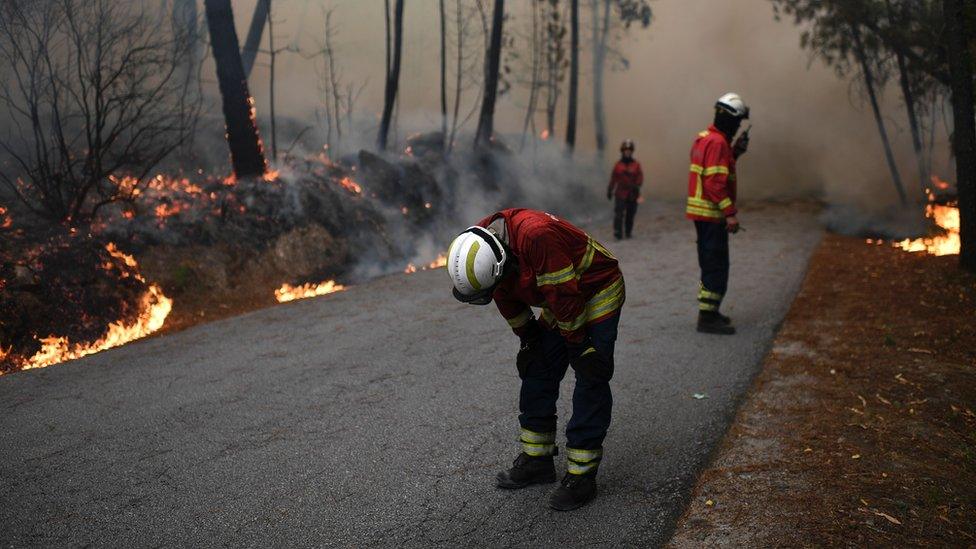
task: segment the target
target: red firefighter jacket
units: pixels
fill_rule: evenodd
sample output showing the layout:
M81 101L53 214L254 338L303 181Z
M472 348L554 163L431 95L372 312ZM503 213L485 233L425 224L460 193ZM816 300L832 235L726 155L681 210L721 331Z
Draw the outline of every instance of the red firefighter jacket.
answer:
M621 160L616 163L613 169L609 183L608 191L613 190L617 199L632 201L638 199L640 188L643 182L643 175L641 166L639 162L635 160L628 162Z
M725 217L734 215L738 212L735 206L736 194L736 179L735 160L728 138L713 125L706 130L699 133L691 149L691 162L689 175L686 217L693 220L716 222L721 222Z
M617 261L609 251L577 227L548 213L528 209L514 208L500 211L480 221L479 226L491 228L508 247L517 261L518 273L504 277L494 291L493 298L500 312L518 336L523 336L526 325L535 317L530 307L542 308L540 320L551 327L556 326L569 343L579 343L585 336L585 326L604 320L620 309L624 301L624 282Z

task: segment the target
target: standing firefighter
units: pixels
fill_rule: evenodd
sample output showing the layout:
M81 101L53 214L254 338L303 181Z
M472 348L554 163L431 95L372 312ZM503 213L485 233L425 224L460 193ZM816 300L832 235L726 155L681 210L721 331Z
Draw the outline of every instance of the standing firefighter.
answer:
M698 296L699 314L697 328L699 332L722 334L735 334L730 318L720 313L719 309L727 288L729 269L728 235L739 230L736 206L736 161L748 148L748 131L732 144L732 140L738 131L742 120L749 118L749 109L736 93L726 93L715 103L715 116L713 124L706 130L698 134L691 150L691 159L686 216L694 222L697 234L697 253L701 272Z
M608 200L615 196L614 219L614 236L618 240L625 236L631 238L632 230L642 183L643 183L643 175L640 163L633 157L634 149L634 141L627 139L620 145L621 159L615 164L607 190L607 196Z
M509 209L493 214L460 234L449 247L447 268L454 286L453 295L462 302L485 306L493 300L521 342L515 363L521 381L520 400L521 452L510 469L497 473L497 486L512 489L556 481L554 458L556 454L556 405L561 381L570 365L575 371L576 383L573 398L573 414L567 425L567 472L560 486L552 493L549 503L553 509L568 511L584 505L596 496L596 474L603 454L602 445L611 420L612 395L609 383L614 371L613 356L620 310L624 302L624 281L615 258L606 248L575 226L548 213L527 209ZM537 320L530 307L542 308Z

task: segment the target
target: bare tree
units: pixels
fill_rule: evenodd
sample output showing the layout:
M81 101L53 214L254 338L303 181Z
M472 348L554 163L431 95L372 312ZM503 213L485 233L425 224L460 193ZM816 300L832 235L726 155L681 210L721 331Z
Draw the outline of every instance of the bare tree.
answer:
M566 30L560 10L559 0L538 0L544 3L545 9L545 79L546 101L545 105L546 123L545 134L547 138L555 135L555 116L562 85L568 65L565 42Z
M865 87L879 131L889 169L901 203L907 205L907 199L901 177L894 158L890 142L880 108L875 87L875 80L872 65L867 56L862 38L860 26L857 22L850 23L850 29L853 46L853 51L862 71Z
M243 68L230 0L204 0L212 48L217 70L218 82L222 98L228 140L234 172L238 178L260 176L266 171L266 163L253 110L253 98L249 92L246 75Z
M200 106L181 71L189 54L188 43L171 28L160 28L158 19L141 4L100 0L8 0L0 4L0 106L0 161L5 167L0 172L0 181L30 211L43 218L72 225L89 221L107 204L133 199L153 168L191 135Z
M440 92L441 114L441 138L443 142L443 148L447 151L447 134L448 116L447 93L447 85L446 81L447 77L447 40L446 19L445 0L439 0L440 38Z
M500 63L504 17L504 0L495 0L492 19L492 25L490 46L486 54L486 68L484 94L475 139L475 146L483 145L487 146L492 138L494 130L493 124L494 118L495 103L498 91Z
M384 107L377 142L377 148L382 151L386 150L388 143L388 138L393 112L397 99L402 54L403 20L404 0L396 0L394 11L393 48L391 64L387 73L384 98Z
M570 0L570 59L570 75L567 118L566 139L567 150L571 155L575 147L577 118L579 75L579 0Z
M530 131L535 135L535 116L538 109L538 99L541 86L543 46L543 36L540 30L540 23L539 2L531 2L531 25L529 38L530 44L530 57L529 68L530 76L528 82L529 92L520 145L520 150L524 150L527 135Z
M245 43L241 53L241 58L245 76L249 77L254 65L256 57L261 43L264 26L269 20L271 9L271 0L257 0Z

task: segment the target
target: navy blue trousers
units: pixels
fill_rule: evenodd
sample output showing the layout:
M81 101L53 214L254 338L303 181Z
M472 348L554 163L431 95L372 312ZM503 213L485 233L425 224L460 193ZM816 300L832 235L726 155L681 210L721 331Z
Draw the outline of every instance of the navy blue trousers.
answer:
M699 301L700 311L717 310L727 290L729 274L729 234L724 220L719 223L714 222L694 221L697 235L697 247L701 286L699 293Z
M520 393L520 423L523 428L540 433L555 432L557 423L556 405L559 394L559 387L569 365L566 343L558 331L546 329L543 338L543 346L546 358L546 363L532 366L522 381ZM567 447L579 449L600 449L611 421L612 397L609 382L598 382L577 375L573 398L573 413L566 429ZM612 361L620 313L619 311L611 317L587 327L593 346Z

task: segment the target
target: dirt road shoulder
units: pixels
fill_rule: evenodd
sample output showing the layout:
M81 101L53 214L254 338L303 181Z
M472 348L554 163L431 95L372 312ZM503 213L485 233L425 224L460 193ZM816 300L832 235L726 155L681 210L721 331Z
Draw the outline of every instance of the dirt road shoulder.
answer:
M976 540L976 378L976 277L958 271L956 256L933 257L867 244L861 239L828 235L815 253L802 288L753 387L710 465L702 474L670 547L819 545L902 546L911 545L972 546Z

